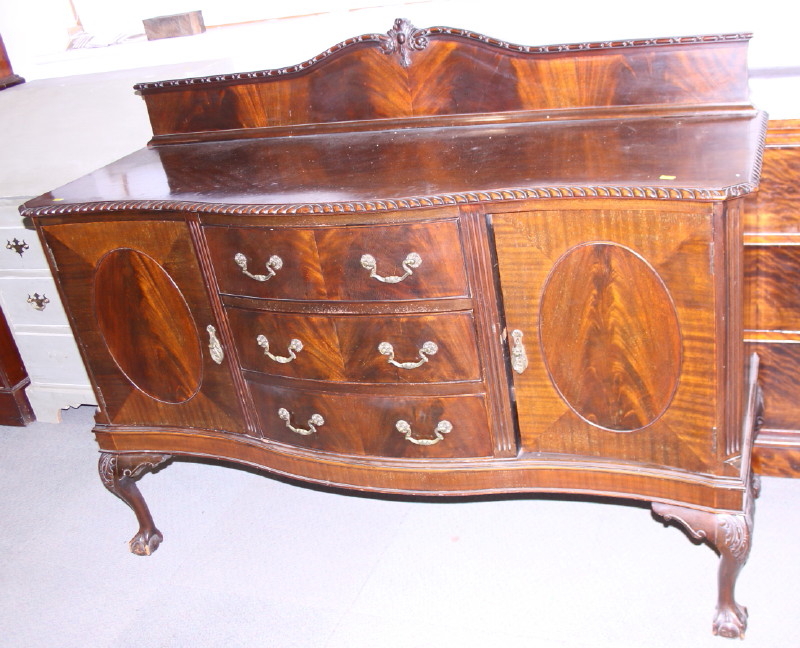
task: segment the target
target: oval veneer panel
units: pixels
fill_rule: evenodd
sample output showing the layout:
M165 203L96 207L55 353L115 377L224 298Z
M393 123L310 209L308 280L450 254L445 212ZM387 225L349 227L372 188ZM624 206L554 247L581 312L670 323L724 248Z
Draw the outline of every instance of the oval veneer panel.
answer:
M198 391L202 381L202 355L196 326L182 293L167 272L149 256L131 249L117 249L107 254L98 264L94 279L94 307L100 331L115 362L135 387L154 399L175 404L190 400Z
M629 249L616 244L603 242L580 245L565 253L554 266L544 287L541 302L540 339L543 357L551 380L563 399L576 414L593 425L617 432L630 432L650 425L662 415L673 398L680 374L681 358L680 330L674 304L663 282L650 265Z

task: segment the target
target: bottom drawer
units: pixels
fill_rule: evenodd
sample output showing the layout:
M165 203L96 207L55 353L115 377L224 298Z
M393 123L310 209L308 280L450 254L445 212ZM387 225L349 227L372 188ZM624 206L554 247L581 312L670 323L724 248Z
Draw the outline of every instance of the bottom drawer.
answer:
M286 444L335 453L410 459L492 456L492 449L484 395L429 397L393 397L366 395L344 395L274 387L251 382L251 388L265 438Z

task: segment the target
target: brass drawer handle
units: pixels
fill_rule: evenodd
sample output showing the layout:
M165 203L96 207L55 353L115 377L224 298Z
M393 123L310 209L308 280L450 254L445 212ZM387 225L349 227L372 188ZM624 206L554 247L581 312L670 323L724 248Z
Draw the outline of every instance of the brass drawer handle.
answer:
M284 408L280 408L278 411L279 418L285 422L287 428L300 435L305 436L313 434L317 432L316 428L323 425L325 421L321 415L316 413L312 415L307 424L309 429L297 428L292 426L290 421L291 417L290 413Z
M522 374L526 369L528 365L528 361L524 345L522 343L523 333L518 329L516 329L511 332L513 343L511 350L511 362L513 370L518 374Z
M378 347L378 351L383 355L388 356L388 363L403 369L414 369L419 367L429 361L429 356L436 354L438 350L438 346L433 341L426 341L418 352L420 360L415 362L397 362L394 358L394 350L392 345L387 342L381 342Z
M452 424L448 420L443 420L438 423L434 431L435 438L422 439L414 438L410 424L404 420L398 420L395 425L396 429L402 434L404 434L406 440L414 444L424 446L428 446L436 444L444 439L443 435L451 432L453 428Z
M221 364L224 359L224 353L221 344L216 336L216 330L214 326L208 324L207 329L209 337L209 343L208 347L210 352L211 359L217 364Z
M24 240L20 241L16 238L14 238L13 241L7 241L6 249L12 250L18 254L22 257L25 250L29 250L29 245Z
M283 266L283 261L278 255L272 255L266 263L267 275L253 274L247 270L247 259L245 255L241 253L237 253L234 257L234 261L240 268L243 274L259 282L263 282L267 281L276 275L276 270L280 270Z
M29 295L27 301L35 310L40 311L45 310L46 306L50 301L44 294L40 295L38 293L34 293L33 296Z
M405 274L401 276L388 276L384 277L377 274L376 270L377 266L376 260L372 255L364 254L360 260L362 267L370 271L370 277L384 283L394 284L402 281L413 274L412 269L416 269L422 264L422 260L419 254L413 252L408 254L402 264Z
M303 348L303 343L298 339L292 339L288 347L289 357L277 356L271 353L269 349L269 340L263 335L258 335L256 339L258 345L264 350L264 354L275 362L283 364L291 362L297 357L295 352L300 352Z

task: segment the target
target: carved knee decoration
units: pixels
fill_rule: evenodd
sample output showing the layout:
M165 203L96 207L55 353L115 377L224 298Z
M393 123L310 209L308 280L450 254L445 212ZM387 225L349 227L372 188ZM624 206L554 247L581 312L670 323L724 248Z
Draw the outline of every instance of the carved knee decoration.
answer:
M743 638L747 625L747 608L736 603L734 593L736 580L741 569L747 560L750 551L753 525L753 498L757 484L753 484L751 491L747 494L745 511L740 514L712 513L674 505L652 503L653 511L667 522L674 520L680 523L694 538L708 542L720 554L720 564L718 574L718 601L712 629L714 634L729 638Z
M163 539L162 535L155 525L146 503L135 483L145 472L156 468L171 459L171 455L161 454L121 454L101 453L98 468L101 479L105 487L131 507L135 514L139 523L139 530L129 543L131 552L137 555L149 555L157 549Z

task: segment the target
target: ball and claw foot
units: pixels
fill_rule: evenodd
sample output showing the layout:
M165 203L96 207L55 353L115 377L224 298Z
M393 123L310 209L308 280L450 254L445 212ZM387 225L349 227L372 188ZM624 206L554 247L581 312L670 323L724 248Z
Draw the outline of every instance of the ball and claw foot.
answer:
M149 556L158 548L163 540L162 535L156 528L150 529L142 529L130 540L129 544L130 550L133 554L141 556Z
M129 543L130 551L136 555L144 556L152 554L159 546L163 540L163 536L155 525L146 503L135 483L145 472L156 468L171 459L170 455L140 453L136 454L123 454L101 453L98 467L101 479L107 489L125 502L134 512L139 523L139 530Z
M752 493L748 493L745 504L745 510L740 514L715 513L692 509L680 506L661 503L653 503L652 508L655 514L663 518L665 522L674 521L680 523L695 539L707 541L719 553L720 559L718 574L718 601L712 627L713 634L727 638L743 638L747 625L747 609L735 602L734 591L737 577L750 552L753 521Z
M744 639L748 615L746 607L733 603L733 606L718 607L714 620L712 629L714 634L726 638L739 638Z

